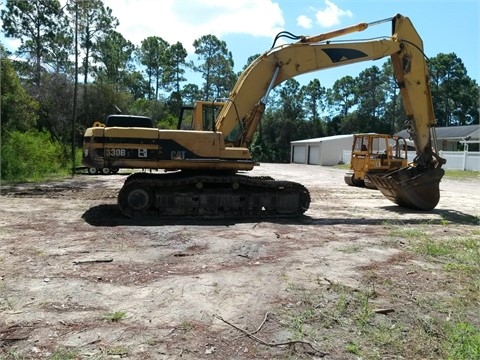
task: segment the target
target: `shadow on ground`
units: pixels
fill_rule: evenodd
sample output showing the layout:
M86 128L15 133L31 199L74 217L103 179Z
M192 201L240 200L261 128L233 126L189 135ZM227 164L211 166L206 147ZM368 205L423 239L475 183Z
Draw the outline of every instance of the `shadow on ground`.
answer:
M378 219L364 218L315 218L305 215L293 218L283 217L267 217L263 219L258 217L252 218L222 218L212 217L204 218L182 217L155 217L129 218L123 215L119 207L113 204L103 204L92 207L81 216L87 223L93 226L154 226L177 225L203 225L207 226L218 225L229 226L241 223L252 223L266 221L274 223L296 225L378 225L393 224L401 222L403 224L442 224L446 221L457 224L474 225L480 225L480 218L454 210L447 210L441 209L428 212L416 211L396 206L392 206L382 207L385 211L397 214L415 214L415 218L399 220L396 216ZM439 219L425 219L420 214L432 214L430 213L439 214Z

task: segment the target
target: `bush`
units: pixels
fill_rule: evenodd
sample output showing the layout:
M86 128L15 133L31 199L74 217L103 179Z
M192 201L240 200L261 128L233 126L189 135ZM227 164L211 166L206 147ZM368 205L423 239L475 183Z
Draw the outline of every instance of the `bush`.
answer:
M168 129L173 130L177 128L178 118L170 114L167 114L166 116L157 122L156 126L160 129Z
M57 142L52 141L48 133L31 130L26 132L13 131L7 134L2 142L1 163L1 175L2 179L12 181L22 181L37 180L52 176L66 173L66 167L67 163L64 157L61 145Z

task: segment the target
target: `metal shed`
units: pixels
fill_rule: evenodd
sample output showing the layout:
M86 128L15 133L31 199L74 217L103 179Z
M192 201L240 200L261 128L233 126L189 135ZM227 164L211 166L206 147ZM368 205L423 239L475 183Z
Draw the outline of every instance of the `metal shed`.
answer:
M291 143L291 162L295 163L330 166L337 165L343 161L343 150L348 150L352 148L353 135L349 134L350 135L341 135L303 140L293 141Z

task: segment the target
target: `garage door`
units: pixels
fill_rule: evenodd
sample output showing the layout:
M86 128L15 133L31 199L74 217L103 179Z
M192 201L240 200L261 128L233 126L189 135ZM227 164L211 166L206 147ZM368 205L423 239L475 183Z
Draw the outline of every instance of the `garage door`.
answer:
M306 163L306 146L304 145L294 145L293 148L293 162L296 163Z
M309 150L308 163L314 165L319 165L320 163L320 155L319 146L309 146Z

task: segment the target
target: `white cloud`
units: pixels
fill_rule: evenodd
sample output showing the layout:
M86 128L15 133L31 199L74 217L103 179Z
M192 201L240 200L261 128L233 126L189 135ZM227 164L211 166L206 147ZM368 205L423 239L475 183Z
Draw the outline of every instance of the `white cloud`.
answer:
M312 28L312 19L309 17L305 15L299 15L297 19L297 25L303 28L308 29Z
M323 27L331 27L340 24L340 18L345 16L350 18L354 14L349 10L344 10L340 9L337 5L332 2L328 0L325 0L326 9L317 11L316 15L316 19L318 24Z
M181 42L188 52L193 53L193 41L204 35L212 34L220 38L227 34L247 34L252 36L273 38L279 31L283 30L285 21L279 5L273 0L248 0L236 1L214 0L159 0L104 0L104 4L112 9L113 15L118 18L120 24L117 30L127 39L137 45L148 36L159 36L171 44Z

